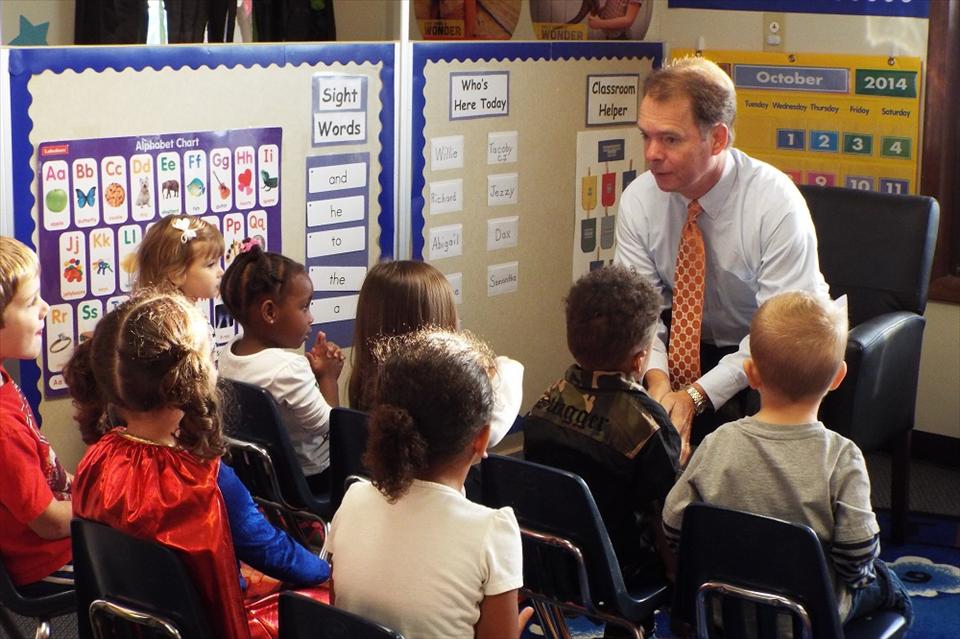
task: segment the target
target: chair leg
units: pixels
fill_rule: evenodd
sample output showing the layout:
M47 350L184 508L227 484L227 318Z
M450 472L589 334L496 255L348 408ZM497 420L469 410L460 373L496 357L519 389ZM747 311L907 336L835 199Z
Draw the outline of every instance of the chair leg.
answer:
M891 468L891 504L892 538L894 544L901 545L905 543L909 505L909 495L911 436L912 430L907 430L894 443Z
M0 627L6 632L8 636L14 639L25 639L21 633L7 610L0 606Z

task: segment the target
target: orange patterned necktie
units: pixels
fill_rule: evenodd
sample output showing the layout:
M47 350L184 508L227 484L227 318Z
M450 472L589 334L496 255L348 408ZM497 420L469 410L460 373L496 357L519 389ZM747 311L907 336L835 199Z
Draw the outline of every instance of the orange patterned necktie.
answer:
M685 388L700 378L700 343L706 269L705 247L702 233L697 224L697 218L703 210L698 201L693 199L688 206L688 216L682 231L676 264L668 355L668 363L671 386L675 390Z

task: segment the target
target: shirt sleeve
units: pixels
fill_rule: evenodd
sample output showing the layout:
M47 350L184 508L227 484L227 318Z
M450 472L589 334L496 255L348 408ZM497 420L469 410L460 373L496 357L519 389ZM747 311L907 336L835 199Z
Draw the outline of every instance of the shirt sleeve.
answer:
M224 498L237 558L258 570L281 581L297 585L310 585L325 581L330 575L330 568L328 564L292 539L287 533L274 527L257 508L246 488L228 465L221 463L218 478L218 485Z
M870 502L870 482L862 452L853 442L847 442L836 463L837 470L832 480L834 511L834 534L830 550L830 557L840 577L853 587L861 587L875 580L873 564L880 551L878 524Z
M497 445L509 431L518 416L522 402L524 366L519 362L503 356L496 357L497 372L493 380L493 386L495 405L491 420L491 429L488 449Z
M819 267L816 233L806 202L793 184L785 176L777 176L769 186L769 195L758 199L769 203L760 218L760 226L757 230L756 261L756 307L776 294L794 290L802 290L821 295L827 295L829 291ZM750 356L749 335L740 341L737 351L722 358L716 367L705 373L698 381L716 409L748 385L742 364Z
M512 509L506 506L493 512L484 547L487 575L484 587L484 596L490 596L500 594L522 587L523 583L521 538L518 523Z
M331 408L322 395L306 357L298 355L275 377L276 399L289 409L301 429L308 431L328 432Z
M43 470L41 461L38 457L37 442L26 429L32 428L9 411L4 411L0 416L4 422L0 437L0 502L18 522L27 525L38 517L50 504L55 498Z
M616 234L615 263L628 267L652 284L661 299L661 313L671 306L664 296L664 283L657 268L653 255L648 247L647 236L641 203L635 201L635 197L622 197L617 218ZM658 315L656 334L652 344L651 351L646 360L646 370L657 370L668 371L667 354L667 327Z
M686 468L668 494L662 512L662 525L669 546L674 552L678 551L684 511L687 505L693 502L701 501L701 497L696 485L697 478L702 459L709 455L709 437L696 450L692 456Z

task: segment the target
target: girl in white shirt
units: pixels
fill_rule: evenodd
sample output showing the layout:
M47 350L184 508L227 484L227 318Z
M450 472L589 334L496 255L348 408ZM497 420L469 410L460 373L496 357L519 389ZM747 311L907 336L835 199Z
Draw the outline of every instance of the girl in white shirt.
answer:
M494 402L490 376L495 369L495 358L486 345L468 335L435 329L426 329L382 342L377 354L382 363L369 424L369 440L364 460L374 483L357 482L348 491L334 519L327 543L334 568L331 598L336 605L400 632L408 639L439 638L505 639L518 636L517 591L522 584L522 555L519 528L511 508L495 510L466 500L462 488L470 466L484 456L490 434L490 417ZM526 610L520 621L530 617Z
M303 265L280 254L266 252L255 244L236 257L224 275L221 284L221 295L229 311L243 328L243 332L225 347L219 358L219 372L224 377L257 385L269 391L278 404L282 418L311 490L318 493L328 490L327 470L329 466L329 417L331 408L339 405L338 378L343 366L343 355L337 345L327 341L323 332L319 332L312 348L304 354L288 349L299 349L310 334L313 320L309 307L314 287Z

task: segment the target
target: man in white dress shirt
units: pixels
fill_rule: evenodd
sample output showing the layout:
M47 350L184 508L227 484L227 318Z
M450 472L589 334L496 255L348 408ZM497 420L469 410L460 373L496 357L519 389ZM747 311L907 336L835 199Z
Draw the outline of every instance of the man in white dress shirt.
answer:
M622 195L617 230L616 261L630 267L650 280L662 294L666 321L674 301L677 254L691 201L697 200L702 211L695 219L703 238L706 271L700 339L700 378L672 388L668 365L669 325L661 320L644 379L649 394L664 406L687 445L694 430L694 443L722 423L741 416L752 408L742 364L749 355L749 322L760 304L775 293L798 289L826 295L829 290L819 269L815 231L805 200L788 176L732 147L737 100L733 81L717 65L702 58L687 58L650 75L646 81L637 124L644 138L647 171L631 183Z

